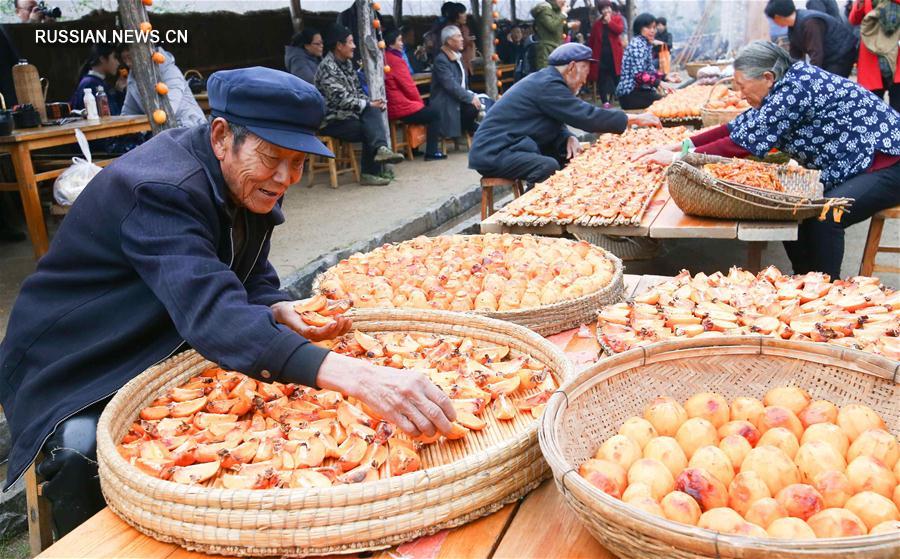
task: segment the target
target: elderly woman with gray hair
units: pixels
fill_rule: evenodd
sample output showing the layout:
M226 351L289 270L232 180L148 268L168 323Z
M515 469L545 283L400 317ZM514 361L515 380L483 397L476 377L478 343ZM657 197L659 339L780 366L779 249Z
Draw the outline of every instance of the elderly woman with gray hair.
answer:
M445 138L455 138L461 136L463 131L473 135L477 127L475 121L481 108L481 104L476 95L468 89L468 79L462 61L464 41L460 28L451 25L444 28L441 33L442 47L434 59L432 69L432 79L429 105L435 108L439 114L441 136Z
M844 229L867 219L877 212L900 204L900 115L870 92L855 83L803 62L793 62L787 52L772 43L757 40L742 49L734 63L734 85L752 107L730 123L698 134L681 144L652 149L636 155L664 163L671 162L685 148L701 153L731 157L764 156L774 147L788 154L802 165L820 170L826 196L853 198L854 202L839 224L830 213L825 220L809 219L800 224L797 241L784 242L795 273L820 271L839 278L844 249Z

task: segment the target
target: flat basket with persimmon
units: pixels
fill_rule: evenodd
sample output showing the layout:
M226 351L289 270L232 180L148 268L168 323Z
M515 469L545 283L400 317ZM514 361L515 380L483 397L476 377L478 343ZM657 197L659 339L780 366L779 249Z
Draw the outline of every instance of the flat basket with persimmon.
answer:
M819 344L762 338L734 337L664 342L618 354L581 372L550 399L541 423L539 440L557 486L571 510L598 541L618 556L651 559L734 559L751 557L769 559L886 559L900 557L900 524L895 519L870 527L845 509L818 504L804 531L817 530L813 538L781 538L782 524L807 524L801 518L770 523L768 530L739 517L731 507L735 499L714 494L721 481L708 482L691 461L681 476L673 477L668 463L646 458L650 441L668 439L675 447L695 436L681 428L674 434L653 431L664 415L648 415L647 403L668 401L683 412L678 402L688 403L697 396L758 402L760 411L772 388L795 387L810 403L831 407L841 418L836 406L869 410L865 420L878 414L880 427L862 433L876 433L895 442L900 429L900 385L897 377L898 363L881 356ZM765 457L772 455L789 462L789 469L798 468L783 450L759 439L760 444L744 455L749 467L739 466L736 476L758 477L790 488L779 492L778 499L786 498L802 484L784 479L774 460L770 471ZM622 466L609 462L623 459L625 454L600 454L611 449L617 438L638 447L636 459L616 483L616 473L604 474ZM895 473L870 456L861 456L849 463L847 477L851 468L869 467L896 485ZM690 501L700 519L675 522L678 510L666 508L668 501ZM643 422L651 427L642 457L633 428ZM832 448L828 443L818 441L809 445L805 468L820 468L812 447ZM737 518L733 526L705 529L716 516ZM897 512L889 497L877 494L872 498L889 509L888 518ZM704 423L696 414L679 421ZM832 427L840 432L862 423ZM726 455L727 469L732 469L733 455ZM658 478L653 479L651 465L660 469ZM805 422L818 421L800 411ZM720 454L720 447L699 447ZM795 478L804 475L802 469L790 472ZM775 419L774 405L771 412L760 417ZM847 526L832 519L850 518ZM890 486L876 489L890 494ZM778 508L776 499L764 498ZM704 405L701 414L714 409Z
M196 551L231 556L302 556L379 550L482 517L523 496L549 475L537 442L537 419L551 391L572 374L571 364L555 346L528 329L488 318L433 311L361 310L354 317L354 336L368 344L388 336L397 347L383 349L389 352L407 351L400 346L418 345L418 353L402 366L412 366L450 342L503 361L506 368L494 368L490 357L480 363L465 363L471 374L503 371L503 385L533 365L543 371L539 382L532 376L529 389L517 382L515 387L486 386L488 403L460 395L457 422L472 421L460 437L441 436L415 446L397 430L390 434L386 422L358 423L365 414L350 406L352 425L340 419L342 401L338 393L320 394L299 386L257 383L235 372L223 371L191 349L147 370L123 387L104 410L98 426L98 458L101 486L109 507L134 528L152 537ZM246 435L239 447L215 449L238 442L225 433L225 442L200 445L216 452L211 462L182 465L163 461L157 477L147 467L177 454L177 450L166 451L186 437L214 436L212 422L203 431L187 430L172 442L147 436L165 420L141 422L142 410L156 410L167 396L183 396L185 383L216 383L234 376L244 379L236 386L254 386L253 408L226 427L230 434L241 428ZM323 436L315 426L333 415L334 407L310 405L320 397L337 400L337 421L346 426L344 442L368 437L370 451L345 469L347 454L323 458L320 453L312 468L311 447L309 436L338 439L337 430ZM276 454L268 453L263 464L238 455L244 447L269 445L276 440ZM378 437L386 432L392 459L377 458ZM200 415L209 423L215 414L205 409L186 422L197 426ZM476 385L451 385L450 392L480 390ZM189 404L174 402L166 405L173 416ZM444 358L441 363L462 361L458 352ZM406 448L418 452L411 465ZM253 430L257 420L268 430ZM505 406L497 406L498 398L507 398ZM394 460L395 441L401 456ZM373 346L368 353L382 353Z

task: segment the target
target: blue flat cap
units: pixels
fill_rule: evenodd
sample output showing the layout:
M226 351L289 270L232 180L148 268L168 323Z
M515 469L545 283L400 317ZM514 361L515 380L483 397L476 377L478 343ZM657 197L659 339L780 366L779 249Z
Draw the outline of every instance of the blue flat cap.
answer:
M573 42L564 44L558 47L551 52L548 58L548 65L553 66L560 66L565 65L571 62L587 61L594 62L598 62L592 56L592 49L585 45Z
M314 86L289 73L263 67L251 67L240 69L214 72L209 78L207 84L209 102L212 116L224 118L230 122L244 126L264 140L287 149L329 157L335 156L315 137L325 113L325 103L323 97Z

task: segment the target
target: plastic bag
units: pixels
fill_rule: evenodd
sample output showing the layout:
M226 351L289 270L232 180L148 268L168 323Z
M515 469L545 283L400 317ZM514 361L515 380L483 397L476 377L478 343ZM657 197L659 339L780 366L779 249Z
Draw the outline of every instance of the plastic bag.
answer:
M660 50L659 55L659 71L663 74L669 74L671 70L671 55L666 44L663 44Z
M71 206L80 193L101 169L98 165L93 164L88 143L81 129L75 129L76 140L85 158L73 157L71 166L58 176L54 183L53 190L54 198L58 205Z

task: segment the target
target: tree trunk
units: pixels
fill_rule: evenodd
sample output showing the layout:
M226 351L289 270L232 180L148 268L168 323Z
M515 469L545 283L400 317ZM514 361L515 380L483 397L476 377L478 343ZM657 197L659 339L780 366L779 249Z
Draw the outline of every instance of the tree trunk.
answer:
M484 66L485 92L492 99L496 99L498 92L498 84L497 67L494 57L494 40L495 34L492 27L494 22L493 13L493 5L492 0L482 0L481 21L482 51Z
M159 70L156 63L151 60L152 54L149 39L142 42L137 41L129 45L131 60L130 74L134 77L134 83L138 89L142 106L149 119L152 130L154 134L177 126L175 116L167 95L160 95L156 90L156 84L161 81ZM145 7L142 3L132 0L119 0L119 13L122 28L139 30L141 22L149 21ZM152 115L158 110L164 110L167 118L163 124L157 124Z
M296 33L302 31L302 20L301 7L300 0L290 0L290 13L294 32Z
M368 0L355 0L357 9L359 42L358 46L371 100L386 100L384 77L384 59L383 52L378 45L380 34L374 29L373 24L374 15ZM387 111L382 111L383 132L389 144L388 124Z
M398 28L402 25L403 11L403 4L402 0L395 0L393 8L394 24Z

